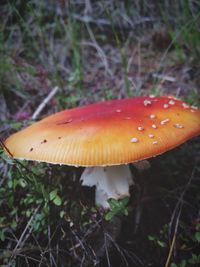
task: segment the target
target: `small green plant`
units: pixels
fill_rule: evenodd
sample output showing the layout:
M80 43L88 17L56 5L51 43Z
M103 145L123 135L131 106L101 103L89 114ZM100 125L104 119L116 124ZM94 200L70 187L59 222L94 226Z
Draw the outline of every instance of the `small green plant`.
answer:
M192 257L188 260L188 264L189 263L193 265L196 264L200 264L200 255L192 254Z
M192 238L194 242L200 243L200 223L196 225L194 234L193 234Z
M187 265L187 261L186 260L182 260L178 265L175 263L171 263L170 267L186 267Z
M168 230L168 226L166 223L161 230L160 229L159 235L153 235L155 234L149 235L148 236L148 240L152 242L156 245L157 245L162 248L166 247L167 245L166 241L167 239Z
M49 184L45 179L41 179L47 171L48 167L46 164L30 164L27 162L19 162L6 157L2 149L0 152L0 158L2 163L0 163L0 177L2 175L0 191L0 240L5 248L7 243L12 248L16 247L15 241L10 241L10 233L17 235L25 233L28 234L32 233L36 236L46 236L49 222L50 205L60 206L62 203L61 197L59 195L59 189L54 185ZM4 167L7 171L5 176L4 172ZM7 258L3 258L4 261L6 264ZM30 232L26 232L28 228Z
M199 267L200 261L200 255L194 254L193 254L190 256L192 257L186 260L185 259L180 261L180 263L171 263L170 267L185 267L193 265L197 266L197 263Z
M180 229L181 229L179 234L178 237L180 244L182 243L185 248L185 250L189 250L190 251L191 249L192 243L194 248L198 246L200 243L200 223L197 223L194 228L193 232L189 232L186 225L182 223L180 223ZM154 245L159 247L163 249L168 247L168 239L169 225L165 224L161 230L160 229L159 235L152 234L148 236L149 241L153 242ZM200 262L200 255L195 253L190 254L192 255L187 256L187 258L181 259L180 262L179 262L174 259L172 263L171 262L170 267L184 267L193 266L191 265L199 266Z
M148 239L154 243L154 244L159 246L162 247L166 247L166 243L158 238L158 237L154 235L150 235L149 234Z
M119 214L123 214L127 216L128 214L128 208L127 206L129 201L129 197L125 197L125 198L121 200L111 199L108 201L111 209L110 211L106 213L105 218L105 219L109 221L110 220L115 216Z

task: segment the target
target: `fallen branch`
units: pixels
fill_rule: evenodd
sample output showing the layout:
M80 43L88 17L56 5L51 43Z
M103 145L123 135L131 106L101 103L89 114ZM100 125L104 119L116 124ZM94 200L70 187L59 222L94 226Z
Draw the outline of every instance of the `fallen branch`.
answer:
M41 112L47 104L53 97L57 92L59 89L59 87L57 86L55 87L54 87L47 97L46 97L38 107L33 114L31 118L34 120L38 117Z

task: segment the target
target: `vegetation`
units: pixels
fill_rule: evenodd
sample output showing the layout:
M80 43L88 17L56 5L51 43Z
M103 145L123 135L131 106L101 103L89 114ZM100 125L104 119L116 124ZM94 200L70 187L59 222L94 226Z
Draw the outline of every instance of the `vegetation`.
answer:
M59 88L37 116L37 120L57 111L106 99L121 98L136 95L146 95L154 93L158 95L169 94L185 99L189 104L200 106L200 64L200 19L200 2L193 0L163 1L116 1L110 0L92 1L10 0L0 2L0 137L2 141L9 135L34 121L32 116L39 106L55 87ZM200 139L197 137L178 148L150 160L151 168L143 172L139 172L131 165L136 184L131 189L131 197L120 201L110 200L111 210L106 213L100 208L94 206L94 193L92 189L81 187L79 180L82 168L52 165L41 163L12 160L6 156L1 146L0 157L0 266L48 266L52 267L63 266L111 266L194 267L200 265L200 153Z

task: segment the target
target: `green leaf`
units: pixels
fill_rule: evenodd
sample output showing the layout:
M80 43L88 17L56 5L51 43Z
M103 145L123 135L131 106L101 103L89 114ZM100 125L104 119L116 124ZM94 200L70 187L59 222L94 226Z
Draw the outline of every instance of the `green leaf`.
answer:
M123 199L119 200L113 199L109 199L108 202L110 206L110 210L111 209L105 216L106 221L107 220L111 220L113 217L119 213L121 213L127 216L128 214L128 208L126 206L128 203L129 199L130 198L126 197Z
M63 203L62 202L61 198L57 195L53 200L53 203L58 206L59 206Z
M187 263L186 260L182 260L180 264L180 267L186 267Z
M200 242L200 232L196 232L194 235L195 241Z
M126 206L127 205L129 201L129 197L124 197L126 198L122 199L123 206Z
M15 230L17 226L17 222L13 220L11 224L11 228L14 230Z
M148 239L151 241L153 241L157 238L154 236L148 235Z
M65 214L65 212L66 211L62 210L60 212L60 218L63 218Z
M165 247L166 246L165 242L158 240L157 241L158 245L161 247Z
M57 193L57 189L52 191L51 191L49 195L50 200L53 201L54 204L58 206L60 206L62 202L62 201L58 194Z
M51 191L49 195L49 197L51 201L55 198L56 198L57 194L57 189L52 191Z
M22 188L26 187L27 186L27 182L23 179L20 179L19 182Z
M11 126L14 130L18 130L22 127L22 123L20 122L15 122L11 124Z
M128 209L126 207L123 212L124 215L127 216L128 216Z
M114 213L112 211L108 212L105 216L105 219L108 221L112 219L114 217L115 213Z
M4 231L0 231L0 239L2 242L5 241L5 236Z
M109 199L108 201L111 208L112 209L116 208L118 205L119 205L117 200L115 199Z

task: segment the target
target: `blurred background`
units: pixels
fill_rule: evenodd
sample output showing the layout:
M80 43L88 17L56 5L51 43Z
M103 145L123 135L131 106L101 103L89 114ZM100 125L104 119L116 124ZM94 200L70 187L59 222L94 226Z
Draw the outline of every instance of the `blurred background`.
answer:
M0 5L0 136L1 140L33 122L57 111L103 100L149 94L162 95L168 94L178 97L195 106L200 105L200 0L157 1L147 0L124 1L112 0L76 0L72 1L62 0L14 0L1 0ZM117 217L109 221L105 220L103 212L94 207L93 196L94 192L90 189L82 189L78 180L83 169L64 166L48 166L48 164L13 161L7 158L1 149L0 177L0 266L134 266L171 267L200 266L200 207L199 203L200 187L200 152L199 138L196 138L181 147L157 158L151 160L151 170L138 175L137 185L132 190L134 194L128 206L129 215L121 220Z

